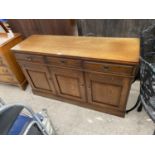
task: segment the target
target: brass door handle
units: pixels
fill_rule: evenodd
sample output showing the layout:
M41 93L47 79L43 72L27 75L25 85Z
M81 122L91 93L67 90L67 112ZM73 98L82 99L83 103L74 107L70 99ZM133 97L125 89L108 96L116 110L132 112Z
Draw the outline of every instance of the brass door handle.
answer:
M48 78L50 79L48 80L53 81L53 78L51 77Z

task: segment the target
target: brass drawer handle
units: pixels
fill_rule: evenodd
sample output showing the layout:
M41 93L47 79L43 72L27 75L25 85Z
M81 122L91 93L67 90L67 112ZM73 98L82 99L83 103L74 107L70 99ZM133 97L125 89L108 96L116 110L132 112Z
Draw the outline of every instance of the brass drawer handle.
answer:
M26 58L28 61L32 61L32 57L28 56L30 57L26 57Z
M68 62L64 60L59 61L64 64L66 64Z
M2 69L2 72L7 73L8 73L8 70L6 69Z
M103 66L103 70L105 71L109 71L110 69L110 67L108 66Z

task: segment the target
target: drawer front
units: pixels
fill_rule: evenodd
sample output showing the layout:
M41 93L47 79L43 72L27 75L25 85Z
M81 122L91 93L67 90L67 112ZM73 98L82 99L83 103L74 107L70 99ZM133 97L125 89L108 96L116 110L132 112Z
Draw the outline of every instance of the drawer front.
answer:
M132 75L133 71L133 66L121 65L106 63L101 63L93 62L85 61L83 66L84 66L85 69L96 71L100 72L109 73L124 75Z
M34 63L44 63L44 57L39 55L40 56L37 55L29 54L15 53L15 56L17 60L21 60L28 61Z
M12 76L6 75L0 75L0 81L3 82L13 83L17 83L17 82Z
M46 61L49 65L50 64L58 66L62 66L69 67L73 68L71 67L77 68L81 68L82 61L80 60L73 59L67 58L63 58L59 57L61 58L55 57L46 57Z
M6 67L4 67L0 66L0 74L4 74L9 75L11 74L10 70Z

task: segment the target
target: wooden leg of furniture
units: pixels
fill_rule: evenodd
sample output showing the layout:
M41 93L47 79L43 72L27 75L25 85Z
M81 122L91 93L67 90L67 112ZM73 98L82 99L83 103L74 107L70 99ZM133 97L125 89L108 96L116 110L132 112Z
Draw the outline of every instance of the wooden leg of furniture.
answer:
M19 87L23 90L25 90L27 87L28 83L26 79L20 84L19 83Z

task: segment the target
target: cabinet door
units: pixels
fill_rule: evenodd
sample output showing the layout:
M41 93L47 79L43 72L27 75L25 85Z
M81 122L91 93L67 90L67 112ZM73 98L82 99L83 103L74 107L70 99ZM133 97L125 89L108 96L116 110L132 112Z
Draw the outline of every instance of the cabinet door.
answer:
M54 80L54 83L56 87L58 95L63 97L79 101L85 101L85 87L84 83L83 72L70 69L59 68L55 67L51 67L50 70Z
M44 92L52 93L54 94L56 93L53 82L49 75L48 69L46 67L39 65L33 65L28 63L24 63L23 65L22 63L22 68L26 77L28 81L32 87L33 89L38 90Z
M121 77L110 76L101 74L87 73L86 74L86 80L87 90L88 102L91 104L96 105L101 107L117 109L118 110L124 110L124 109L126 105L126 101L128 93L128 85L129 87L128 80L127 80Z

